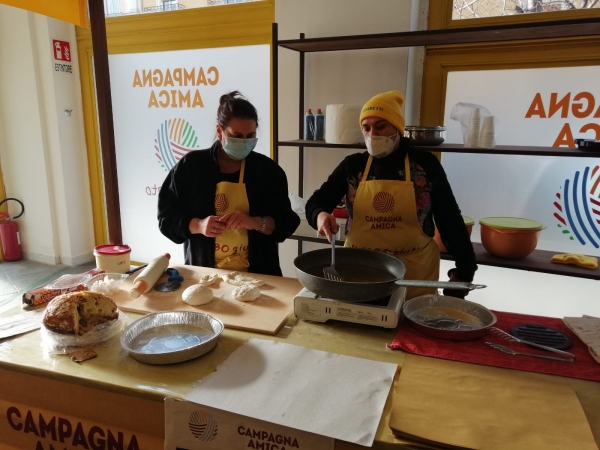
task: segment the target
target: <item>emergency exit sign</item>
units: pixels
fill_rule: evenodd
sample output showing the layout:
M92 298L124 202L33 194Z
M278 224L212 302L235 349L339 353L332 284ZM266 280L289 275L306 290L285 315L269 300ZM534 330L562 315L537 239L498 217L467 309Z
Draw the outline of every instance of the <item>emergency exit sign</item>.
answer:
M52 40L53 47L53 51L55 63L55 72L63 72L72 73L70 42L58 40Z

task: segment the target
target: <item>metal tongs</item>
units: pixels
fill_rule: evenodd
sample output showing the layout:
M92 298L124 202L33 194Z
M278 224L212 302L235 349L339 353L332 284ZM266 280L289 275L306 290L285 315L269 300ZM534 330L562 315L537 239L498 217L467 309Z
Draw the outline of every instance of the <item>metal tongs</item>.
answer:
M496 327L491 327L490 331L498 336L508 340L532 346L564 356L564 358L545 356L546 355L536 354L522 353L497 344L486 342L485 343L490 346L506 353L515 355L520 354L537 357L562 361L573 362L576 360L576 356L571 353L543 345L521 339L514 336Z

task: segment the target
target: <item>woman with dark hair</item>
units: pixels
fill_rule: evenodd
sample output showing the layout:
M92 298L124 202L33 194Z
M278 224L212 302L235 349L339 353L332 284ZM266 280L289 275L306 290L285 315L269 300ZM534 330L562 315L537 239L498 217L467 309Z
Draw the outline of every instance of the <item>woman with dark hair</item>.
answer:
M209 149L190 152L182 158L168 174L159 192L158 207L158 218L160 231L176 244L184 243L185 264L273 275L281 275L277 245L293 234L300 222L298 215L292 210L288 195L287 179L283 170L271 159L253 151L257 141L256 134L258 119L255 107L236 90L221 96L217 113L217 139Z

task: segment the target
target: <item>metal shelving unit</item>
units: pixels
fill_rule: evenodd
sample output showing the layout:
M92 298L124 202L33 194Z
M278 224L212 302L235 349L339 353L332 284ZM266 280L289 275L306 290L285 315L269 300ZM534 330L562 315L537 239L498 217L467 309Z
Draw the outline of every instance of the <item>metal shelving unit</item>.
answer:
M300 38L293 40L279 40L277 24L273 24L272 36L273 86L273 124L274 160L278 161L280 147L298 147L299 192L300 197L304 195L304 148L348 148L365 149L365 145L352 145L330 144L323 141L311 141L303 140L305 79L305 54L313 52L342 51L366 49L458 44L576 37L600 35L600 18L569 19L527 24L497 25L493 26L394 33L316 38L306 39L304 33L300 33ZM299 53L299 97L298 120L299 138L295 140L280 141L278 129L278 55L279 47ZM477 263L487 265L600 280L600 272L573 266L550 263L550 258L556 252L537 250L527 258L513 260L495 257L486 252L481 244L474 243ZM518 155L567 157L593 157L600 158L600 152L583 151L578 149L561 147L507 146L497 146L491 149L475 148L467 148L458 144L444 144L434 147L416 147L425 151L455 153ZM298 253L302 253L302 241L328 243L325 239L297 235L290 237L298 241ZM453 259L451 254L442 254L442 259Z

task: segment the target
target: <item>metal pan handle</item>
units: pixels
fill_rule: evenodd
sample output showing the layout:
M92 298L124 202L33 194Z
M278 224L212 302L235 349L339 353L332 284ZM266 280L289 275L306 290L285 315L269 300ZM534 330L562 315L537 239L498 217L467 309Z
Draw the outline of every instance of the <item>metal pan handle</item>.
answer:
M439 281L417 280L396 280L395 283L400 286L409 287L437 288L444 289L467 290L481 289L487 287L487 285L473 284L466 282L449 282Z

